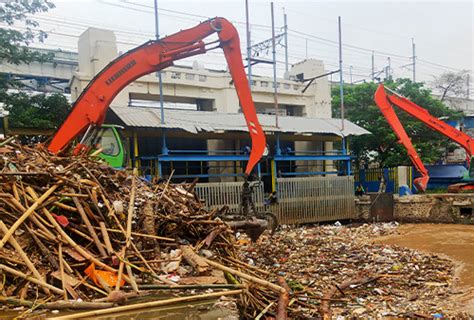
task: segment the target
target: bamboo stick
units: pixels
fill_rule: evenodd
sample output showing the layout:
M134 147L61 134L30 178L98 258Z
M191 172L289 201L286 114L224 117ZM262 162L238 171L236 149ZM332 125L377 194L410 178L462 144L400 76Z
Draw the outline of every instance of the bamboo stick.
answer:
M134 207L136 188L136 179L137 169L135 168L133 172L132 178L132 182L130 198L127 218L126 233L126 242L123 248L121 253L121 257L125 259L125 255L128 248L131 242L132 222L133 215L134 211ZM117 292L120 288L120 285L123 273L124 263L123 259L120 261L118 277L115 289ZM134 280L130 278L132 285L132 287L136 288L136 282L134 285Z
M36 199L35 203L29 207L19 219L15 222L4 236L0 242L0 250L5 245L10 237L27 218L33 213L35 209L53 193L59 186L58 184L54 185L45 192L40 198Z
M129 264L126 264L125 267L130 280L131 285L134 292L138 293L139 291L139 289L136 282L135 277L133 274L131 267Z
M103 148L100 148L90 154L89 156L91 157L95 157L99 155L101 152L102 154Z
M73 198L71 197L82 198L89 198L89 195L77 193L73 193L69 192L70 193L62 193L58 196L63 197L68 197Z
M62 289L64 292L64 300L67 301L68 299L66 288L65 278L64 271L63 255L62 250L62 244L60 241L58 249L59 262L60 276L62 285Z
M42 276L28 257L22 248L16 240L14 236L10 236L9 242L17 252L25 263L28 268L33 274L35 278L43 282L44 282L44 280ZM0 227L4 235L8 232L8 229L3 222L3 221L0 220ZM47 288L43 288L44 292L49 295L51 291Z
M261 317L266 314L266 313L274 304L274 302L269 303L260 313L259 313L257 317L255 317L255 320L260 320Z
M150 235L142 233L132 231L131 235L136 236L150 238L160 240L171 242L175 242L175 239L167 237L158 236L154 235ZM123 233L123 231L116 229L108 228L104 229L109 232L116 233ZM100 229L100 227L93 226L94 229Z
M119 291L120 289L121 277L122 279L124 264L123 259L125 258L126 248L125 246L124 246L121 251L119 256L117 257L121 260L120 261L118 272L117 283L116 281L115 291Z
M82 205L77 197L72 197L74 203L81 217L81 218L85 224L89 233L92 237L97 248L98 248L99 252L102 257L106 257L107 255L106 250L105 252L104 246L99 239L97 234L92 226L92 225Z
M224 266L221 264L203 257L203 258L208 264L217 268L223 271L228 272L234 275L236 275L251 282L258 284L262 286L270 289L278 293L286 293L286 290L280 286L277 285L265 280L255 277L234 269Z
M217 298L223 296L234 295L238 295L243 293L243 289L237 290L223 291L190 296L181 297L155 301L141 303L110 308L106 309L97 310L78 313L72 314L51 318L51 319L58 320L75 319L95 317L113 313L138 310L147 308L158 307L167 305L206 299Z
M133 172L132 181L131 191L128 210L126 230L126 248L130 247L132 228L132 221L134 210L135 201L136 187L136 176L138 172L136 168L135 168Z
M0 264L0 270L2 270L11 274L15 276L20 277L26 280L34 283L41 286L42 287L47 288L54 292L58 294L63 294L63 290L49 284L43 281L37 279L33 277L27 275L21 272L2 264Z
M77 212L78 211L77 208L64 204L58 201L57 201L53 203L54 205L55 206L62 209L73 212Z
M0 143L0 147L2 147L8 144L13 141L16 137L17 136L12 136L10 137L5 140L1 142Z
M20 198L17 185L15 184L17 183L13 183L12 185L12 189L14 197L19 203L20 199Z
M137 286L141 290L176 290L199 289L238 289L245 288L245 286L241 284L207 284L185 285L167 285L147 284L142 284ZM131 286L124 286L123 289L131 289Z
M267 271L261 269L238 260L234 258L229 256L223 260L229 260L229 261L238 265L244 268L246 268L262 273L266 275L270 275L271 273Z
M64 301L50 302L46 303L13 298L0 296L0 302L9 305L13 305L22 306L30 308L34 307L37 309L60 310L63 309L82 310L87 309L100 309L113 307L115 303L109 302L96 302L74 301Z
M109 255L112 255L114 252L106 227L105 223L101 221L102 222L99 222L100 229L102 234L102 238L104 239L104 244L105 242L106 249Z

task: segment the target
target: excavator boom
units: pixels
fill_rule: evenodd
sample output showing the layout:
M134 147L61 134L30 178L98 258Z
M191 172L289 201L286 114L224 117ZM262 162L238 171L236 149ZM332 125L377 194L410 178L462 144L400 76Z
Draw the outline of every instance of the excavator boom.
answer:
M141 76L161 70L171 65L177 60L204 53L213 48L208 48L203 39L217 32L219 45L223 50L244 115L252 142L252 148L246 170L247 176L262 157L266 144L265 135L258 120L250 89L243 66L238 33L234 26L224 18L217 17L203 22L196 26L155 41L150 41L120 56L107 65L100 73L95 76L73 105L72 110L65 121L55 134L48 147L50 152L57 153L64 149L70 142L90 128L103 124L108 107L119 92L125 87Z
M402 144L405 148L411 161L415 167L417 171L421 174L420 178L415 179L414 183L416 188L420 192L426 191L427 186L429 179L428 171L422 162L408 135L405 130L394 110L388 95L385 92L383 84L380 84L375 93L374 99L377 105L398 138L398 142Z
M404 145L413 164L421 176L414 181L415 185L419 191L425 191L429 180L428 172L421 160L404 128L392 107L392 105L396 106L415 118L422 122L430 128L442 134L463 147L466 151L469 164L474 150L474 141L471 137L433 116L425 109L419 106L408 99L395 93L392 95L387 94L383 84L380 84L375 93L374 100L398 138L400 143Z

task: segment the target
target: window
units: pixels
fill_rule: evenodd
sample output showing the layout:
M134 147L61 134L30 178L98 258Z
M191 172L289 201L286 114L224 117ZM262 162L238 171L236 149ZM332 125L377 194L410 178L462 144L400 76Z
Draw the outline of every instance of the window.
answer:
M179 72L172 72L171 75L171 79L181 79L181 73Z
M291 84L285 83L284 85L284 89L290 89L291 86L289 85Z
M110 128L103 128L101 134L100 139L99 137L98 147L103 149L102 153L106 155L113 156L115 156L119 154L120 150L119 145L115 136L112 129Z
M200 82L204 82L207 81L207 76L205 75L199 75L199 80Z
M195 79L195 75L193 74L186 73L185 76L186 80L193 80Z
M261 81L261 87L268 87L268 82L266 81Z

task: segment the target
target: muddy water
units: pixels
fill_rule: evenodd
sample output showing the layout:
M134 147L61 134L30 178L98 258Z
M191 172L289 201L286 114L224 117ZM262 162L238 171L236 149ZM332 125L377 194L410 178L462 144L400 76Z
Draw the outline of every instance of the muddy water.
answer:
M459 279L458 286L473 293L466 297L466 301L469 311L474 311L474 225L436 224L409 224L401 225L398 230L400 234L383 237L377 239L374 241L386 244L402 246L427 252L445 255L457 262L458 268L458 273Z

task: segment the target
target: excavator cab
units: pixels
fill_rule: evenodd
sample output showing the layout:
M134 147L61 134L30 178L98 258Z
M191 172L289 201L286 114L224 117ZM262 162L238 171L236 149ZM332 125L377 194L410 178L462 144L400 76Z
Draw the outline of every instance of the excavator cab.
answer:
M91 145L95 150L102 149L102 152L98 156L109 164L112 168L122 168L126 166L127 156L127 152L124 146L123 141L124 141L120 131L123 130L123 127L117 125L103 124L101 127L95 128L92 134L92 141Z

